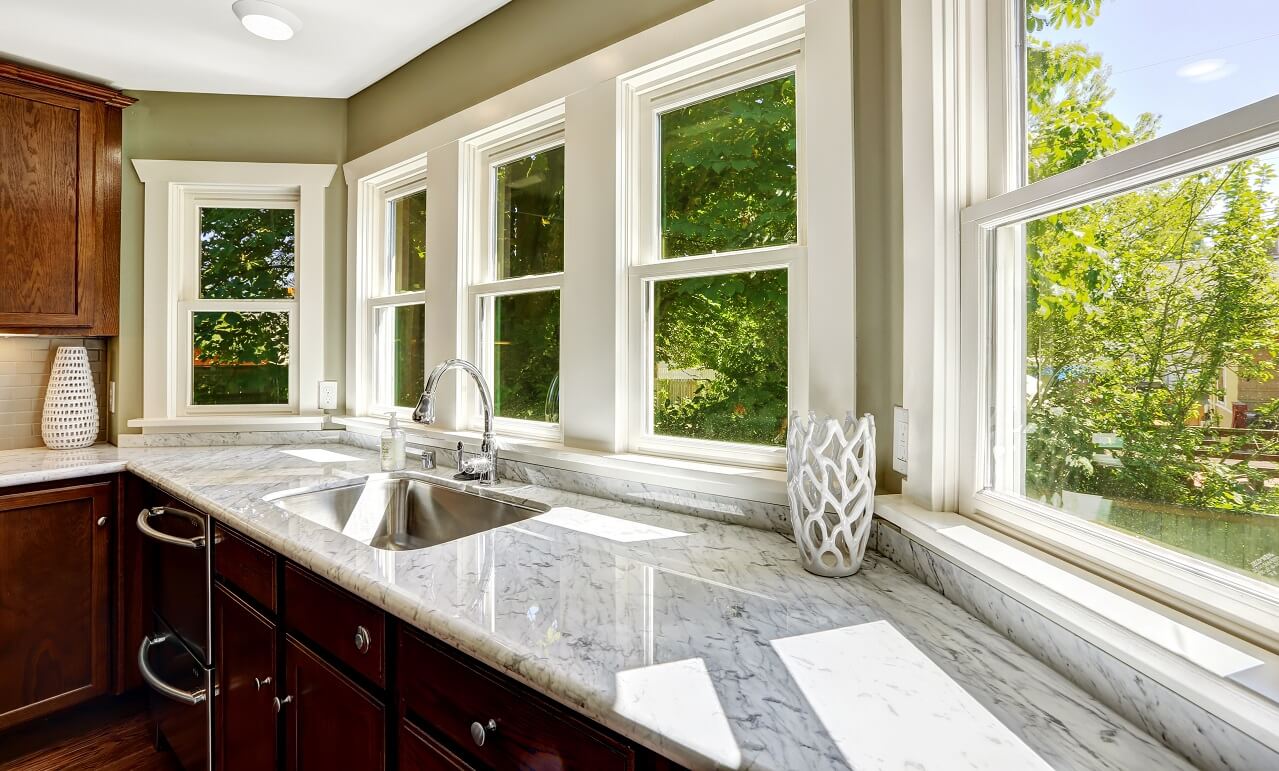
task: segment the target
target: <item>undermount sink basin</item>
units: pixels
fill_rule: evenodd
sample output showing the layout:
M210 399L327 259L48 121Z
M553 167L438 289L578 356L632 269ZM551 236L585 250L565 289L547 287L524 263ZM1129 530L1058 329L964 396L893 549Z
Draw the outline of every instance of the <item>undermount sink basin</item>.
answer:
M426 548L524 520L545 512L548 508L514 504L447 486L427 477L409 472L395 472L373 475L350 484L311 491L289 492L268 496L267 500L293 514L343 534L377 549L399 551Z

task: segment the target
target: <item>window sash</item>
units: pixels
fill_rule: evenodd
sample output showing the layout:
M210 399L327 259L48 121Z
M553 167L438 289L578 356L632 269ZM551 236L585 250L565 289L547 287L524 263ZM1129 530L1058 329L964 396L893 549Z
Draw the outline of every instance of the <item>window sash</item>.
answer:
M1117 581L1266 647L1278 644L1274 631L1279 625L1279 590L1263 581L1158 544L1089 522L1022 496L1024 438L1018 428L1024 424L1024 250L1012 226L1211 167L1279 148L1279 95L1154 139L972 205L962 212L963 353L958 385L960 403L975 406L965 411L957 447L971 449L951 459L958 469L960 511Z
M181 301L177 304L181 329L178 339L182 349L182 355L178 357L179 415L261 414L297 414L299 401L299 356L297 320L298 312L298 301L262 300L198 300L194 301ZM289 376L289 401L284 404L246 404L194 405L194 314L198 312L236 312L240 313L281 312L288 314L289 342L288 370Z

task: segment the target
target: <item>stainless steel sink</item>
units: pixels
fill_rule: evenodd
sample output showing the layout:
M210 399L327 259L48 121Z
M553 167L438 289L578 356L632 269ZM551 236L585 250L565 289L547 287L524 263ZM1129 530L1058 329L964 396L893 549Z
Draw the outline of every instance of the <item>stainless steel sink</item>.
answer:
M287 511L378 549L400 551L425 548L524 520L545 512L549 507L515 504L447 486L428 477L410 472L395 472L373 475L350 484L311 491L278 493L266 499Z

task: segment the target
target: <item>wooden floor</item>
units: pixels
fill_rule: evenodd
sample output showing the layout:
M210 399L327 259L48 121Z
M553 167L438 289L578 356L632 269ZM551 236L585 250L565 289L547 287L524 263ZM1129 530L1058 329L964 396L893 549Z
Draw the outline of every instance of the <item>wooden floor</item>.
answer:
M97 771L178 771L178 764L167 751L157 751L153 744L153 731L146 714L145 700L138 695L101 700L69 712L40 720L0 735L0 771L64 771L93 769Z

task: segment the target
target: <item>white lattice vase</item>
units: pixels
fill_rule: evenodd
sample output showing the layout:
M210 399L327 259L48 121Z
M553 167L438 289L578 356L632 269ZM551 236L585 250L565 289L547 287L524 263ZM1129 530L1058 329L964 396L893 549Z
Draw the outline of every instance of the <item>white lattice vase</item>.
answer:
M91 446L97 438L99 426L98 404L86 348L77 346L64 346L57 349L50 379L47 387L42 418L42 440L51 449L69 449Z
M850 413L842 423L834 418L819 420L812 414L807 418L792 415L787 442L788 464L788 492L791 522L799 549L801 565L811 573L828 577L844 577L856 573L862 564L872 521L875 486L875 423L870 413L857 420Z

